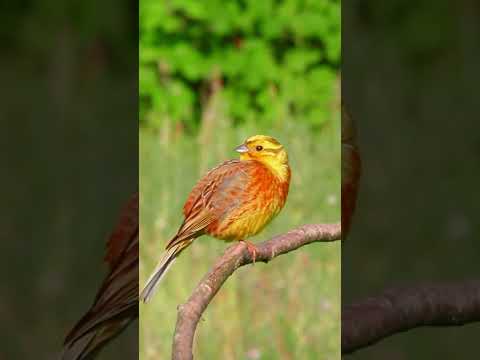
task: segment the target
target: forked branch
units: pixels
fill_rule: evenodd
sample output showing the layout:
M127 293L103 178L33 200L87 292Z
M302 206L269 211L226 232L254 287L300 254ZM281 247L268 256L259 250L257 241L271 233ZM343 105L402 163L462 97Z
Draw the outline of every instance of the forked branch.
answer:
M178 314L173 343L172 356L173 360L189 360L193 359L192 351L194 335L199 321L206 308L227 279L231 275L240 267L252 263L253 260L244 243L239 243L229 247L217 261L209 272L199 283L186 303L178 307ZM283 234L274 237L257 245L256 262L267 262L280 255L290 252L310 243L319 242L329 242L339 240L341 236L341 225L337 224L316 224L306 225Z

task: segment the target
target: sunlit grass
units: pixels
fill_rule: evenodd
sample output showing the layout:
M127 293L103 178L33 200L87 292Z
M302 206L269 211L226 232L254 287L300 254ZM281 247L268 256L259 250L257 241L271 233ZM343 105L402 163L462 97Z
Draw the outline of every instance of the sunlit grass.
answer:
M289 255L280 257L266 265L261 263L239 269L225 284L206 311L198 328L194 352L197 359L340 359L340 244L311 244ZM277 137L288 149L293 175L289 198L283 212L253 241L259 241L306 223L335 222L340 220L340 132L338 119L314 135L304 127L292 121L266 131L249 124L239 129L223 124L205 142L183 135L166 139L160 134L141 132L140 143L140 200L141 240L140 285L142 286L159 257L165 244L176 231L182 220L181 209L190 189L207 168L237 155L231 150L251 134L264 133ZM140 360L169 359L172 339L175 324L177 305L185 302L192 290L216 258L221 255L227 244L208 237L201 237L179 258L165 278L151 302L140 307Z

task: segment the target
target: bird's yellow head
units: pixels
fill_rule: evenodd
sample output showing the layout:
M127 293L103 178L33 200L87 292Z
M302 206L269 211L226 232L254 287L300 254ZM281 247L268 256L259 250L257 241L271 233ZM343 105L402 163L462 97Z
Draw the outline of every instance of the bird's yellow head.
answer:
M236 151L240 153L240 160L256 160L268 166L273 172L276 175L283 181L288 181L290 175L289 174L288 155L282 144L272 137L263 135L256 135L251 137L250 137L242 144L235 149Z

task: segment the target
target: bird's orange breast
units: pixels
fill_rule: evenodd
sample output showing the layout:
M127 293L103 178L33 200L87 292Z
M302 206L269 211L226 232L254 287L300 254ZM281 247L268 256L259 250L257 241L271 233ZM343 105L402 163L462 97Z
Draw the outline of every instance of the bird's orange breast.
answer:
M236 175L235 180L228 180L224 181L227 185L219 190L224 192L225 203L222 205L230 210L223 212L220 209L218 219L210 224L206 229L206 233L214 237L228 241L246 239L259 233L280 211L284 206L288 194L290 175L288 177L287 181L282 181L275 176L268 168L259 162L255 161L249 161L248 164L243 164L247 162L239 162L237 171L244 172L245 176L240 176ZM239 181L245 182L240 186L236 183Z

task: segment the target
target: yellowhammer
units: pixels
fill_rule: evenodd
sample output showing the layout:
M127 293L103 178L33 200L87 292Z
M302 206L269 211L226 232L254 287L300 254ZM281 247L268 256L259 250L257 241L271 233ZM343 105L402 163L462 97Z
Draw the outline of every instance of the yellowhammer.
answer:
M257 234L278 214L285 204L288 193L291 173L289 166L287 153L281 144L273 137L261 135L257 135L249 138L234 150L240 153L240 159L227 161L207 173L193 188L183 208L185 218L176 234L166 246L166 250L153 273L148 280L145 287L140 295L140 299L146 302L150 299L159 281L180 253L198 237L205 234L227 241L245 241L250 252L255 260L255 246L245 240L250 237Z

